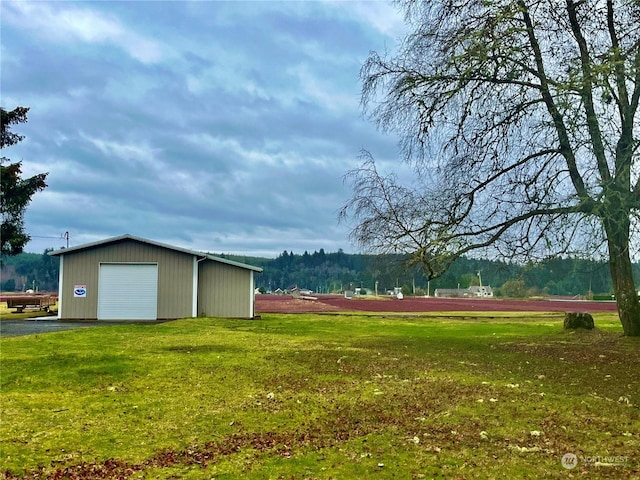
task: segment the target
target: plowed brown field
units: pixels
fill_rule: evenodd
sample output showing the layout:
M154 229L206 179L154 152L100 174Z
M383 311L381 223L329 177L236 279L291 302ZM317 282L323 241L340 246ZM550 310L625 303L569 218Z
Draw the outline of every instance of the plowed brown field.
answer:
M392 297L375 299L358 298L348 299L339 295L318 295L316 300L306 300L284 295L256 295L255 306L256 313L302 313L351 311L415 313L426 312L471 311L485 312L489 311L504 312L571 312L576 311L593 312L616 312L616 302L599 302L575 300L514 300L482 299L405 297L401 300Z

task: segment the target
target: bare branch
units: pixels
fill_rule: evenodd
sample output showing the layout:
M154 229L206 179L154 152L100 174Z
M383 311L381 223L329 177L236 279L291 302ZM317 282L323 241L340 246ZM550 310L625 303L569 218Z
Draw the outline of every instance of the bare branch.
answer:
M422 264L429 276L436 276L461 255L485 250L512 258L546 255L594 246L608 250L625 333L640 335L640 311L630 266L629 247L631 233L637 234L638 221L631 230L631 219L640 218L640 138L638 109L640 100L640 3L623 0L582 1L568 0L559 5L555 0L477 0L426 2L399 0L398 4L406 8L406 19L415 30L406 36L396 55L371 54L361 70L363 111L383 130L399 134L399 145L403 160L418 173L413 185L402 185L394 175L380 175L369 155L364 166L348 176L355 193L340 214L356 221L351 237L359 244L376 250L409 253L414 264Z

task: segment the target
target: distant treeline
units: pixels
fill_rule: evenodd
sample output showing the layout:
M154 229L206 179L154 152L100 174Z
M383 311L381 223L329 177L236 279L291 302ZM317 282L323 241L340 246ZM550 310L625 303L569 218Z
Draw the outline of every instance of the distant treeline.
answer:
M32 290L36 291L57 291L59 278L59 257L53 257L47 254L50 250L45 250L43 254L29 253L24 253L14 256L2 257L1 277L2 279L2 291L7 292Z
M492 287L497 296L521 297L538 295L587 296L591 293L598 295L607 295L613 292L607 263L573 258L557 258L539 263L518 264L482 259L460 258L442 277L428 282L419 267L407 268L404 257L391 255L347 254L342 251L327 253L322 249L311 253L296 254L285 250L276 259L222 254L217 256L263 268L264 272L255 276L257 286L264 292L289 289L292 285L319 293L341 292L359 287L374 292L382 293L400 286L406 294L433 294L436 288L465 288L481 283ZM58 287L59 258L49 256L46 251L42 254L26 253L2 259L2 291L24 291L28 289L43 291L55 291ZM635 278L640 278L640 264L635 264Z
M339 292L360 287L375 292L381 293L400 286L406 294L433 294L436 288L466 288L480 283L491 286L497 295L520 297L540 295L587 296L591 294L610 295L612 288L608 263L574 258L557 258L537 263L519 264L483 259L460 258L443 276L428 282L420 267L408 268L405 257L397 255L346 254L340 250L334 253L326 253L321 249L310 254L306 251L302 254L285 251L275 259L229 255L218 255L240 262L263 267L264 273L256 276L256 284L264 291L274 291L279 288L284 290L293 286L310 289L319 293ZM635 264L635 278L640 278L640 264Z

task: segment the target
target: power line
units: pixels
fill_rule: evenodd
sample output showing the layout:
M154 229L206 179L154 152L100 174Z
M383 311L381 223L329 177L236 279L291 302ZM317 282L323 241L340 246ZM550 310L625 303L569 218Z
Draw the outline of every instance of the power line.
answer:
M66 247L69 248L69 244L70 236L68 231L66 231L66 232L58 236L52 236L32 235L28 235L32 238L55 239L66 239Z

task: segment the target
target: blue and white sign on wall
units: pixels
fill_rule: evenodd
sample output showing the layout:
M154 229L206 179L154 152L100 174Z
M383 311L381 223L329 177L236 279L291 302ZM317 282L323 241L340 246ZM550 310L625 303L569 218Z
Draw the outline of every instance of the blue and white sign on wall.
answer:
M79 298L86 298L87 294L87 292L86 285L75 285L74 288L74 297Z

